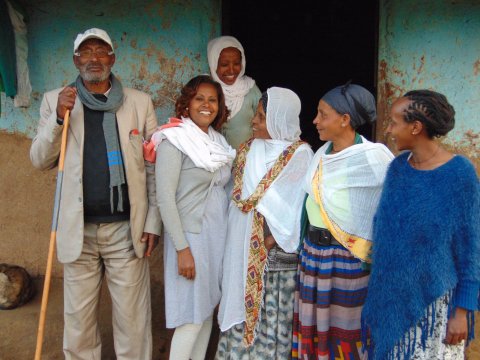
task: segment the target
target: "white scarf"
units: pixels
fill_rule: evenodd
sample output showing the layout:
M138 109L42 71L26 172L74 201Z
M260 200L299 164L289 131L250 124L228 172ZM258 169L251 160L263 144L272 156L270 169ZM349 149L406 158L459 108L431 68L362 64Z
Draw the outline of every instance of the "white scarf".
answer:
M301 185L303 181L314 152L305 143L297 149L288 163L265 193L255 208L263 215L276 242L286 252L295 252L299 245L301 214L305 192ZM229 207L222 287L222 298L220 304L218 318L221 331L226 331L236 324L246 321L245 306L245 289L247 278L249 247L253 218L253 211L244 214L231 200ZM289 144L282 141L257 139L253 141L247 157L243 179L242 198L247 198L254 190L263 176L271 167L280 154Z
M156 149L163 139L166 139L179 150L190 158L197 167L204 169L210 172L214 172L222 166L228 164L230 167L237 153L227 142L224 137L211 127L208 128L208 134L203 131L189 118L182 118L182 122L176 127L171 127L156 131L151 137Z
M301 214L305 192L302 186L313 155L310 145L304 144L298 147L286 166L281 171L255 207L263 216L277 244L286 252L295 252L299 245ZM273 165L283 151L296 140L300 134L299 122L300 106L300 99L290 90L278 88L272 88L268 90L267 114L267 128L270 136L277 138L272 140L254 139L247 155L243 177L243 184L241 198L246 199L253 193L262 178ZM244 214L234 203L230 201L228 218L227 235L224 263L224 275L222 283L222 298L220 304L218 318L221 331L225 331L234 325L245 321L245 288L247 277L249 249L253 218L253 211Z
M236 38L229 36L223 36L210 40L207 49L207 54L211 75L213 79L221 84L225 97L226 105L230 112L229 119L235 116L240 110L243 104L246 95L255 84L255 81L251 78L245 75L246 60L243 47ZM241 52L242 62L242 69L234 84L228 85L221 81L216 72L217 70L219 57L222 50L230 47L236 48Z
M331 142L327 142L316 152L306 177L305 189L317 202L316 195L320 196L320 208L324 222L335 238L351 251L354 256L364 261L369 260L368 247L363 246L372 240L372 223L380 198L384 180L388 166L394 156L384 144L372 143L362 137L363 143L353 145L335 154L330 155L324 154ZM315 178L319 174L318 188L314 188ZM364 239L359 241L354 246L350 239Z
M300 237L300 220L305 192L301 185L308 169L313 153L307 144L299 146L292 158L265 193L256 208L264 217L277 244L286 252L295 252L299 245ZM276 140L262 140L258 139L253 142L247 158L243 180L242 199L248 198L256 188L260 181L277 159L283 150L292 143Z

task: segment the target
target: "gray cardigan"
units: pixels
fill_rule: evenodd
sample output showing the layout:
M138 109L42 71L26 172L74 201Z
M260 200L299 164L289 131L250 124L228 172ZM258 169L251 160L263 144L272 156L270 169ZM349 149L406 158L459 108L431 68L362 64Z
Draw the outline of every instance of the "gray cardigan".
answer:
M211 184L215 174L197 167L188 156L183 153L165 139L159 145L156 152L156 192L157 202L165 230L171 235L176 250L181 250L189 246L184 235L184 231L194 233L200 233L202 228L202 219L204 211L205 203Z

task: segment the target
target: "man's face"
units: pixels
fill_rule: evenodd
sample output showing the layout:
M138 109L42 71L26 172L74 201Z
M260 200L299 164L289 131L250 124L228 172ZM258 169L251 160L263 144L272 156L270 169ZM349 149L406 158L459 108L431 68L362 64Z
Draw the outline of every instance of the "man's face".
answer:
M98 83L108 80L112 67L115 62L115 55L110 53L112 50L110 46L104 42L98 39L88 39L82 43L73 58L75 65L79 71L82 78L85 82L94 83Z

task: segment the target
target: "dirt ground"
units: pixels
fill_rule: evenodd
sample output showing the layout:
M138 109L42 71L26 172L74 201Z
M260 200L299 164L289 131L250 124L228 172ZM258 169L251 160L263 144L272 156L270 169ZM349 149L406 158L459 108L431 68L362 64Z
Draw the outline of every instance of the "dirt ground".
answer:
M33 299L24 306L11 310L0 310L0 360L21 360L34 358L37 338L38 324L44 278L35 278L37 293ZM63 359L62 345L63 331L63 279L52 278L47 310L42 351L42 359L49 360L56 360ZM152 321L153 353L152 360L167 360L169 356L169 348L173 330L165 329L164 302L163 285L152 280ZM107 288L105 285L102 289L99 313L99 321L102 343L102 360L115 360L111 321L111 303ZM218 326L212 333L206 359L213 360L218 340Z
M38 291L34 299L27 304L17 309L0 311L0 360L16 360L33 359L35 350L43 283L43 278L37 278L36 283ZM63 327L63 292L62 279L54 278L52 281L48 306L42 355L42 359L53 360L63 359L62 345ZM158 284L152 283L152 323L153 345L153 360L164 360L168 359L169 348L172 331L166 330L163 311L163 290ZM111 324L111 305L107 289L103 287L101 296L100 315L100 323L102 343L102 360L115 360ZM480 320L476 325L476 338L467 351L467 360L480 360ZM214 359L214 346L210 347L207 359Z
M0 311L0 360L21 360L34 358L38 325L42 294L43 278L37 278L36 283L38 291L34 299L22 307L16 309ZM55 360L64 358L62 350L63 324L63 280L56 278L52 280L48 305L42 354L42 359ZM163 313L163 292L160 287L152 285L152 330L154 342L153 351L153 360L160 360L168 359L168 351L171 335L171 331L166 330ZM108 291L105 285L102 289L100 308L99 312L102 343L102 360L115 360L111 322L111 304Z

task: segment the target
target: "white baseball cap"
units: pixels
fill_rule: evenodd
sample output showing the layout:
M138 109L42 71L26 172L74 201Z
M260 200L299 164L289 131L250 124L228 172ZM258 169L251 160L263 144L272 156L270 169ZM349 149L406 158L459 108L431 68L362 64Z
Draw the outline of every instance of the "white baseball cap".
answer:
M82 43L88 39L96 38L101 40L108 44L112 49L112 51L114 51L112 42L109 36L106 31L103 30L98 28L92 28L87 30L83 33L79 33L76 38L74 42L74 48L73 52L75 53L78 49Z

